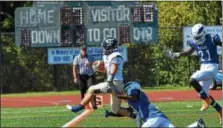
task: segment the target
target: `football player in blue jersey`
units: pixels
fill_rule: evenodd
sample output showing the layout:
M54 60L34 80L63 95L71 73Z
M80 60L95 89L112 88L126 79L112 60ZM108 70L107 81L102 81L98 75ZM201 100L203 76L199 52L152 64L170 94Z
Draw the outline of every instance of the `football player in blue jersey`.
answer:
M200 65L200 69L191 76L189 83L196 91L200 96L200 99L201 97L203 103L201 108L200 110L202 111L207 110L210 104L218 113L220 121L220 125L222 122L222 107L215 101L213 97L208 94L209 90L209 86L210 86L212 81L215 77L218 71L218 66L219 60L217 52L217 46L221 46L222 48L222 42L218 34L214 35L213 35L206 33L205 28L202 24L197 24L192 27L191 37L192 35L193 39L193 40L189 41L190 49L188 49L188 51L176 53L174 53L170 51L168 55L170 56L168 57L174 58L182 56L187 56L191 55L194 51L196 51L199 57L201 66Z
M126 84L125 84L123 93L116 92L116 96L121 99L126 100L131 108L136 111L137 117L137 126L140 127L163 127L175 127L169 120L167 116L162 112L155 108L155 106L150 103L149 99L143 91L141 91L141 88L139 83L135 81L131 81ZM188 126L189 127L196 127L201 128L205 127L205 124L202 119L199 119L199 120L195 122ZM110 113L106 110L105 117L112 116L114 115L109 115ZM144 123L141 125L140 119L141 121L142 119Z

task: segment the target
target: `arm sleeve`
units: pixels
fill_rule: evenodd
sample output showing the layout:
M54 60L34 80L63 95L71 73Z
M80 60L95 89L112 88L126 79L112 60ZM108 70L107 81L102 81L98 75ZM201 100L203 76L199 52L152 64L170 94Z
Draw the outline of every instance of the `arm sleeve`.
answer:
M194 50L198 50L196 49L196 45L193 41L189 41L188 43L190 47Z
M121 64L123 60L122 58L118 56L118 57L113 58L111 61L111 63L116 64Z
M216 34L213 38L213 43L214 41L215 45L219 45L222 46L222 42L218 34Z
M73 61L73 65L77 65L78 63L78 56L76 56Z

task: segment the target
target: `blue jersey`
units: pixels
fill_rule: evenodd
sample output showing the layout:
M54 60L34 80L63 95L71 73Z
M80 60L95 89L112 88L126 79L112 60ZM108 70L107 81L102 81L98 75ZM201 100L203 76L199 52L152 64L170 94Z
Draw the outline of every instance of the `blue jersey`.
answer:
M221 42L219 35L215 35L213 38L210 34L207 34L205 38L207 39L203 42L204 43L198 45L193 42L195 41L189 41L189 43L190 47L196 51L200 59L200 63L202 64L213 63L217 63L217 64L219 63L217 51L217 45L214 43Z
M132 89L128 95L134 96L132 95L138 95L139 97L139 99L137 100L128 100L129 107L130 105L136 112L144 122L148 119L150 118L157 117L162 117L167 118L167 116L163 113L155 108L155 106L151 104L148 98L145 93L137 89Z

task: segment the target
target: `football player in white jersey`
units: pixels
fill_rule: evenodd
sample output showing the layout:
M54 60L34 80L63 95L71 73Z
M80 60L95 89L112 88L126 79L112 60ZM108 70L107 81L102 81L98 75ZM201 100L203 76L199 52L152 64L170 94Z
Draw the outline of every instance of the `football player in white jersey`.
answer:
M124 63L123 58L121 54L118 50L118 45L119 47L117 40L113 38L108 38L103 41L101 45L103 49L103 59L106 71L107 71L107 78L106 82L103 82L96 85L90 87L86 95L79 105L73 106L67 105L67 108L72 111L75 112L77 112L85 108L83 107L86 105L87 105L95 93L99 92L106 93L110 88L112 91L112 103L111 107L112 111L111 116L112 114L122 116L127 116L133 119L137 116L131 111L131 109L121 107L121 99L120 99L115 96L117 94L113 92L122 92L124 87L123 78L123 67Z

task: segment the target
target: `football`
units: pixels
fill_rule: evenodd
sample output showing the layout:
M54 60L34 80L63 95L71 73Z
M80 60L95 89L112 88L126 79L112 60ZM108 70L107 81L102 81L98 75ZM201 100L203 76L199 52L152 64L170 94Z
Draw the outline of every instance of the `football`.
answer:
M93 64L92 66L94 70L95 69L97 70L95 71L101 72L105 72L105 67L104 62L100 60L96 60Z

